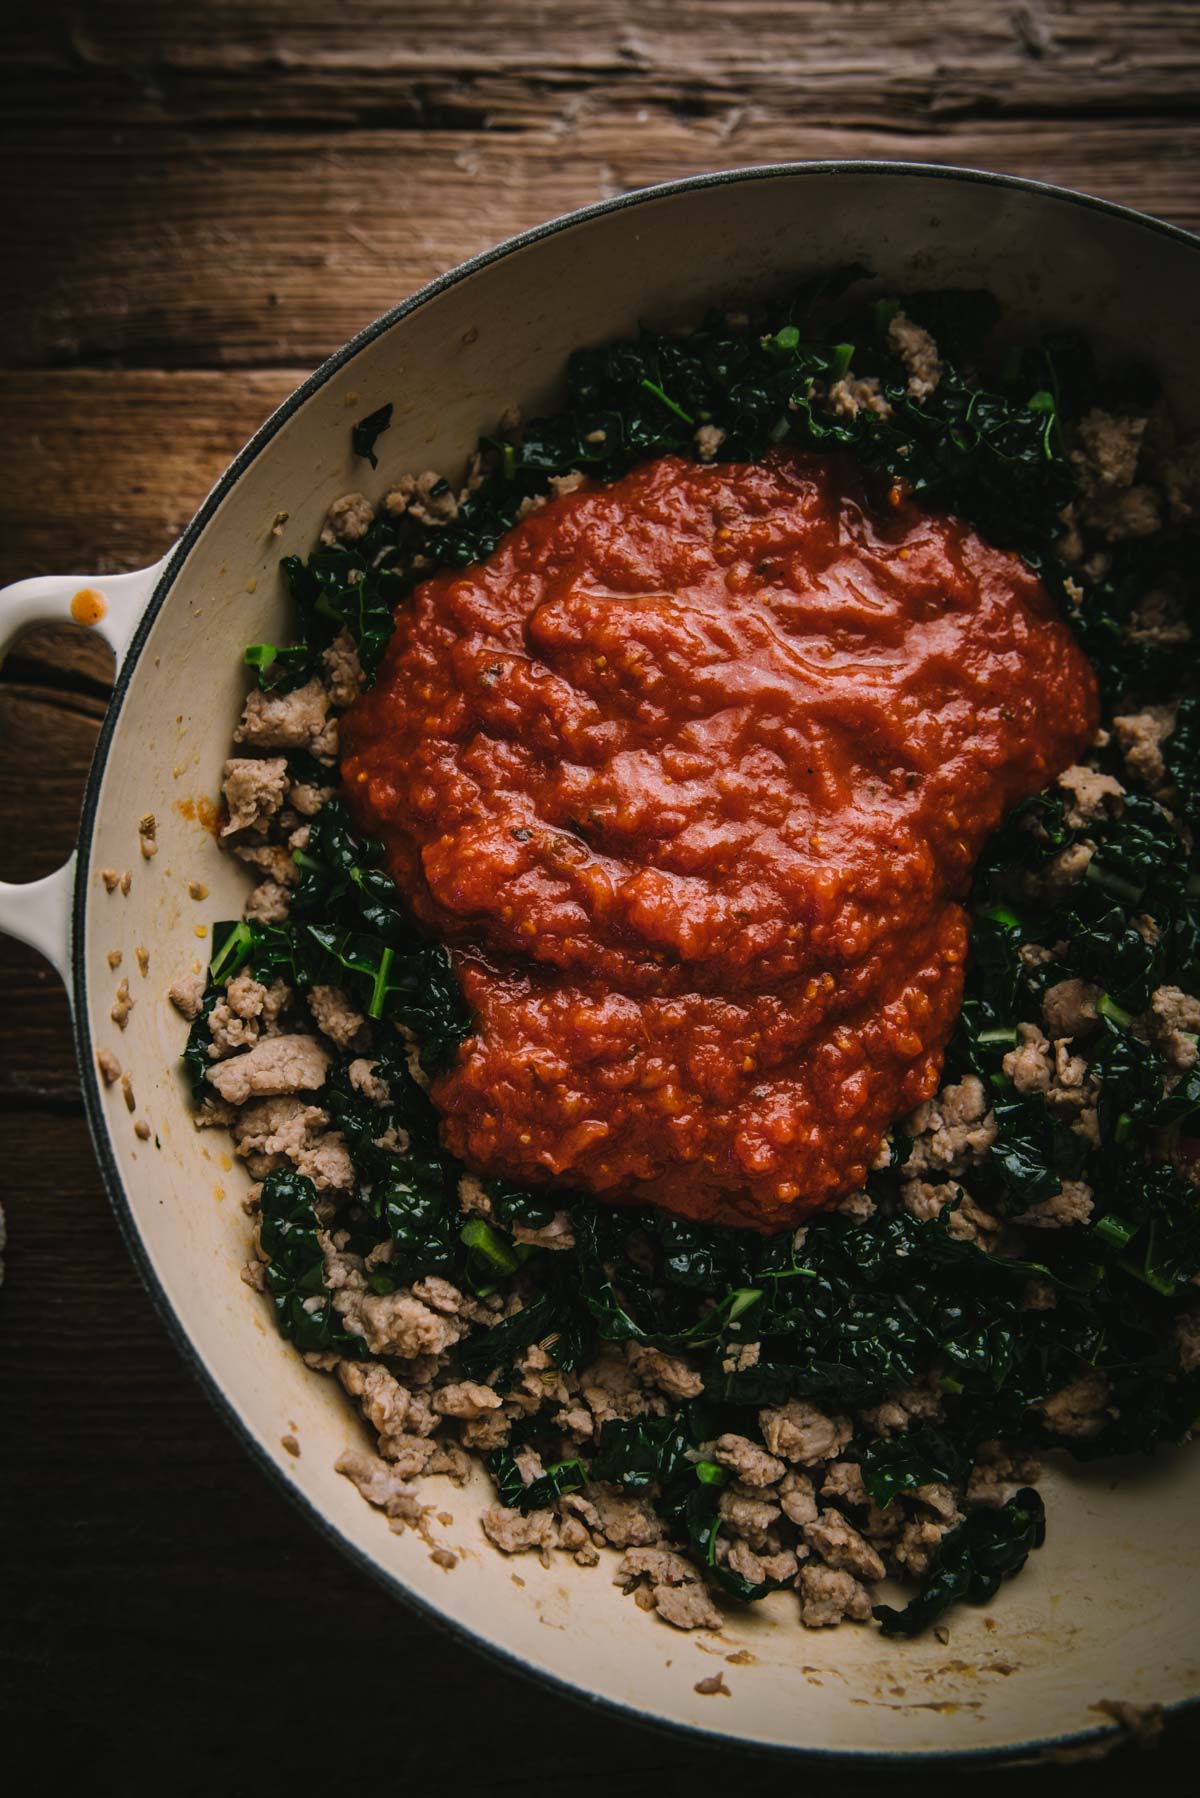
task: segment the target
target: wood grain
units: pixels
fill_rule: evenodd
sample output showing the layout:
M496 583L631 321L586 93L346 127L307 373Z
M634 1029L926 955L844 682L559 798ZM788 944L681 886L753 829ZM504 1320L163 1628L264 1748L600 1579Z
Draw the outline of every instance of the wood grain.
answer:
M1004 5L982 0L904 7L885 0L595 0L585 10L570 0L446 7L431 0L410 0L401 13L389 0L351 0L332 9L314 0L249 8L235 0L169 9L151 0L87 9L58 1L25 14L7 40L12 67L20 76L8 108L11 122L39 121L46 102L75 86L78 117L120 116L122 124L312 121L341 128L362 125L534 132L569 127L581 110L638 113L647 106L690 119L731 106L770 105L818 124L930 125L953 115L1189 111L1200 69L1190 0Z
M680 175L790 158L897 157L1002 169L1103 193L1185 225L1200 224L1200 112L1193 118L1076 121L1069 130L1054 120L949 121L935 132L814 123L804 116L747 106L713 118L591 116L575 119L568 132L356 131L344 137L287 129L258 133L240 126L214 137L150 128L144 133L60 130L52 152L28 169L22 148L9 154L6 179L22 251L0 289L0 334L11 363L232 367L313 363L412 289L488 245L577 205ZM65 234L58 221L82 205L81 223Z
M1082 0L1011 5L984 0L606 0L409 1L379 0L47 0L5 18L0 168L7 204L0 226L0 581L68 568L102 575L161 555L230 457L315 361L418 284L487 244L588 200L696 170L807 156L915 157L1013 170L1098 191L1185 224L1200 225L1200 11L1191 0ZM100 1187L82 1114L66 1000L35 953L0 941L0 1153L10 1246L0 1322L0 1516L5 1542L0 1705L10 1741L35 1744L39 1789L126 1790L153 1778L175 1795L413 1786L424 1794L626 1794L752 1786L767 1798L795 1790L797 1772L592 1716L494 1669L398 1607L334 1553L262 1478L204 1401L142 1291ZM28 632L0 672L0 878L33 878L65 857L112 670L106 650L85 632ZM1085 1792L1092 1768L1022 1770L1028 1798ZM1198 1724L1175 1726L1154 1775L1180 1780L1200 1741ZM838 1792L951 1791L938 1777L876 1780L839 1774ZM1137 1768L1123 1749L1105 1771L1126 1783ZM979 1771L971 1781L999 1794L1005 1776Z

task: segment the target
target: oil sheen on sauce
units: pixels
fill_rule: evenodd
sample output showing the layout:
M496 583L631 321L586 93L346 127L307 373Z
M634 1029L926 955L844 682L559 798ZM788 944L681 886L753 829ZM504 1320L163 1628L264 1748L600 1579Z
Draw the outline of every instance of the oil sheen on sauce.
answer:
M1034 572L951 518L926 514L896 491L876 492L848 461L778 452L761 465L701 466L666 456L607 486L558 496L515 527L485 564L427 580L402 609L377 682L343 720L343 778L356 824L386 841L388 866L421 919L450 944L476 1029L433 1090L447 1146L474 1170L762 1230L780 1229L860 1185L890 1124L933 1093L961 998L968 931L961 900L982 843L1006 810L1077 758L1097 723L1095 678Z

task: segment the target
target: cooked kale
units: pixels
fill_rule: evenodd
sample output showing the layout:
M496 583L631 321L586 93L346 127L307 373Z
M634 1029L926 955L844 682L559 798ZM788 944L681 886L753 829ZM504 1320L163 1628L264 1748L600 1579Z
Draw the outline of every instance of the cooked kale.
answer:
M268 1174L262 1185L260 1237L267 1260L266 1280L281 1333L295 1342L300 1351L334 1351L350 1359L367 1355L365 1339L342 1329L323 1281L323 1259L315 1212L316 1188L310 1179L294 1172L277 1170Z
M897 1493L932 1483L959 1484L969 1471L969 1459L962 1446L944 1430L928 1425L915 1425L898 1437L881 1437L869 1445L863 1455L861 1466L864 1484L871 1500L885 1508Z
M457 1167L439 1146L436 1117L393 1028L378 1032L386 1105L365 1100L339 1058L320 1097L360 1170L357 1200L339 1219L356 1254L387 1246L368 1278L377 1293L438 1273L496 1306L496 1321L457 1346L457 1370L507 1391L535 1347L559 1370L583 1367L604 1343L636 1342L688 1356L704 1378L704 1397L655 1416L609 1419L590 1449L564 1455L562 1430L541 1414L522 1419L488 1462L503 1503L530 1511L599 1479L650 1498L674 1539L733 1596L752 1601L767 1593L720 1563L720 1495L731 1476L711 1455L721 1432L757 1435L758 1408L804 1395L832 1409L869 1406L925 1377L939 1384L944 1414L859 1450L866 1492L881 1507L931 1481L962 1485L982 1443L998 1438L1062 1448L1085 1459L1181 1438L1200 1412L1200 1372L1182 1373L1171 1330L1200 1273L1200 1205L1163 1145L1200 1116L1200 1068L1166 1085L1161 1057L1136 1020L1159 985L1200 988L1200 872L1194 852L1152 796L1129 793L1118 815L1072 827L1062 798L1048 791L1017 808L987 846L969 896L972 930L964 1006L947 1055L947 1079L974 1072L987 1084L997 1139L970 1183L998 1217L1012 1219L1079 1179L1096 1195L1089 1221L1037 1237L1037 1261L988 1251L951 1233L949 1213L919 1222L896 1202L909 1142L896 1131L889 1165L867 1181L877 1211L863 1221L828 1214L773 1238L486 1181L487 1216L461 1209ZM549 478L579 471L606 483L652 455L697 456L697 429L716 427L720 459L759 459L776 445L854 455L883 496L895 485L962 517L1042 571L1098 670L1106 704L1142 705L1197 685L1169 640L1128 629L1149 598L1165 593L1194 622L1196 535L1177 530L1116 545L1081 608L1058 555L1064 511L1076 497L1069 426L1106 395L1083 341L1062 335L992 355L996 303L985 293L912 295L904 309L936 336L946 366L934 394L915 400L887 333L897 302L846 300L866 271L852 267L739 326L716 313L685 338L655 333L573 355L561 410L480 444L483 474L446 524L380 515L361 540L282 563L300 622L297 642L246 650L262 686L281 691L310 678L339 630L350 632L369 679L384 653L397 607L428 569L462 567L486 557ZM369 1017L413 1034L425 1071L446 1067L471 1026L445 949L418 930L373 843L357 838L336 799L314 821L286 925L218 925L204 1002L184 1057L197 1097L209 1066L208 1018L232 972L342 985ZM998 1509L976 1508L943 1540L935 1567L905 1610L875 1609L885 1636L915 1635L955 1601L983 1602L1044 1538L1042 1503L1027 1489ZM1087 1058L1100 1083L1097 1142L1071 1130L1002 1069L1022 1025L1040 1024L1047 989L1075 976L1103 989ZM299 1175L270 1173L262 1189L262 1238L279 1326L301 1346L362 1355L363 1340L343 1330L324 1292L314 1187ZM1188 690L1163 753L1185 817L1200 835L1200 691ZM1043 1402L1091 1372L1107 1378L1113 1402L1091 1437L1062 1436ZM815 403L818 389L845 379L875 381L890 410L840 416ZM516 1237L542 1228L567 1207L575 1251L552 1253ZM372 461L390 406L355 426L354 450ZM290 757L292 777L328 783L322 764ZM1055 875L1064 857L1087 858L1085 877L1070 885ZM515 1450L535 1450L545 1471L526 1484ZM1052 1289L1053 1306L1029 1309L1030 1282Z
M394 408L389 401L354 424L352 431L352 448L355 455L369 460L373 469L379 465L375 449L377 439L390 425Z
M937 1566L918 1595L901 1611L885 1605L876 1606L873 1613L885 1637L913 1637L928 1627L955 1601L982 1604L992 1597L1003 1580L1020 1571L1032 1550L1041 1546L1045 1538L1045 1508L1037 1491L1025 1487L999 1509L977 1508L941 1542Z

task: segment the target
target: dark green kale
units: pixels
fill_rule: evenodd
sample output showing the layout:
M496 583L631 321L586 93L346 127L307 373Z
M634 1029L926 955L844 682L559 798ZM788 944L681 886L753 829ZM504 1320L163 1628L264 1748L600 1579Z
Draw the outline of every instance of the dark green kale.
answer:
M494 1451L488 1458L488 1469L495 1484L500 1502L510 1507L524 1511L546 1507L565 1494L580 1490L587 1482L589 1475L583 1461L573 1459L557 1462L546 1468L545 1472L526 1486L511 1446Z
M213 1064L209 1053L210 1043L209 1018L229 979L243 967L248 957L253 939L253 929L248 923L223 921L214 925L212 932L212 951L200 1010L191 1025L182 1058L194 1102L198 1104L207 1092L207 1073Z
M318 1237L318 1225L314 1209L316 1189L311 1179L291 1171L277 1170L268 1174L261 1188L260 1241L267 1260L266 1281L282 1335L294 1341L300 1351L336 1352L348 1358L361 1358L367 1354L365 1339L342 1328L323 1280L323 1256Z
M1164 758L1167 779L1178 792L1184 814L1193 830L1200 831L1200 695L1189 694L1181 701L1172 731L1164 746ZM1172 652L1176 684L1179 676L1178 647Z
M1021 1571L1030 1553L1041 1546L1045 1538L1045 1508L1037 1491L1025 1487L999 1509L978 1508L942 1540L937 1566L918 1595L902 1610L880 1604L873 1612L885 1637L914 1637L932 1624L956 1601L982 1604L994 1595L1002 1581Z
M354 424L352 431L352 448L355 455L369 460L373 469L378 466L378 459L375 453L375 445L379 436L390 427L394 406L389 401Z
M294 855L302 875L294 894L287 925L274 927L281 956L291 952L296 977L309 983L327 977L313 970L324 967L361 1002L367 1015L411 1029L419 1038L422 1065L432 1074L447 1066L470 1029L470 1018L444 946L420 932L395 884L381 867L382 845L352 833L340 800L330 800L313 821L307 848Z
M863 1453L861 1466L864 1484L871 1500L885 1508L897 1493L932 1483L961 1484L969 1471L969 1458L962 1446L944 1430L927 1424L916 1424L899 1436L877 1438Z

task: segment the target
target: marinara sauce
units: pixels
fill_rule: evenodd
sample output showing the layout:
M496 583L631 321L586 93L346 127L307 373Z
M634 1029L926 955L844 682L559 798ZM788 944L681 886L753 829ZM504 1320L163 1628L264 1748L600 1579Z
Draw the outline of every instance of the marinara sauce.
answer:
M961 997L968 922L960 903L982 842L1008 808L1076 759L1097 723L1096 680L1035 573L951 517L928 515L894 489L877 491L849 460L778 452L759 465L702 465L664 456L612 485L562 494L516 525L486 564L427 580L402 609L376 684L343 719L343 778L356 824L385 841L389 869L421 918L449 943L476 1028L433 1090L447 1146L475 1171L661 1205L689 1217L773 1231L861 1184L889 1125L934 1092Z

